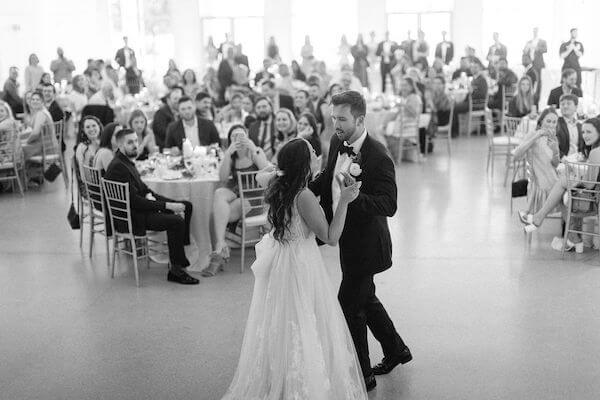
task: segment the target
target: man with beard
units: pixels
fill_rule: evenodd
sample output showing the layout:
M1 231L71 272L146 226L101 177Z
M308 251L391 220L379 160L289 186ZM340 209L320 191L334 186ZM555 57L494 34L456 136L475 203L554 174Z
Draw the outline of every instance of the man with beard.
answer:
M497 65L498 70L497 75L491 77L497 79L498 90L489 101L489 107L492 109L496 109L501 110L503 106L502 103L502 96L505 91L507 96L514 94L515 86L518 80L516 75L513 71L508 68L508 64L506 58L502 58L498 60ZM508 92L513 91L512 94Z
M183 96L184 90L179 86L174 86L165 99L165 104L155 113L152 125L152 130L154 133L156 143L161 151L165 146L167 126L174 121L177 114L178 101Z
M192 203L185 201L176 201L163 197L149 189L142 181L134 162L138 154L138 140L137 135L132 129L124 129L116 133L116 140L118 148L113 159L106 170L105 179L129 184L129 195L132 218L132 228L135 235L146 235L146 230L159 231L167 231L167 235L170 263L170 269L167 276L168 281L189 285L198 284L198 280L188 275L184 268L190 265L184 250L184 245L189 245L189 226L192 210ZM127 232L127 224L123 221L115 221L114 229L118 232ZM184 213L184 219L176 214Z
M580 98L582 97L582 91L577 86L577 72L570 68L566 68L568 69L563 70L561 77L561 86L552 89L549 95L547 103L548 106L553 106L558 109L560 108L560 101L561 97L565 94L572 94Z
M250 125L249 132L249 137L256 145L262 148L268 160L272 158L274 153L273 151L276 134L275 136L274 116L272 106L268 97L259 97L255 103L255 111L257 120Z
M202 118L196 114L196 106L191 98L184 96L178 101L178 111L180 118L170 124L167 128L165 147L171 149L171 154L178 154L182 149L182 144L185 139L189 139L193 146L207 146L220 143L219 133L212 121Z

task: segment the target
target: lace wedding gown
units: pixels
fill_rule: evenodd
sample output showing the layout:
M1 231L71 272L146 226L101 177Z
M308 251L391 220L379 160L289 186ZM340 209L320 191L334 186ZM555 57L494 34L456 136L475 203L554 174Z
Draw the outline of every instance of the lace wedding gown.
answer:
M294 208L287 244L281 244L268 233L256 246L256 260L252 267L256 279L238 366L232 382L223 400L346 400L368 399L352 339L316 242L314 233L310 232Z

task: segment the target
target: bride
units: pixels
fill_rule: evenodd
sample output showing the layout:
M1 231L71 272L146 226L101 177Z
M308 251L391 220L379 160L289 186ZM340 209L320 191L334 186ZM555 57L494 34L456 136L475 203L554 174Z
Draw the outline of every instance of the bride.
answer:
M256 279L239 361L233 380L223 400L340 400L367 399L364 381L350 334L316 242L315 235L325 243L335 245L342 233L348 205L358 196L360 183L341 188L341 197L332 222L328 224L316 197L306 186L318 168L318 160L314 150L306 140L299 138L286 143L278 154L278 171L274 172L265 194L265 200L269 207L268 217L273 229L256 246L256 260L252 267Z

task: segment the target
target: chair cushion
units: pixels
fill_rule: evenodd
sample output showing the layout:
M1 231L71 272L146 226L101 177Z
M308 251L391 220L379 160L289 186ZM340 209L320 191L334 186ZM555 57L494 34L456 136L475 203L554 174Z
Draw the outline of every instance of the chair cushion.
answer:
M267 214L262 214L254 216L246 217L245 216L244 221L246 226L260 226L265 225L268 223Z
M520 140L516 138L510 138L510 143L509 142L509 138L506 136L499 136L493 138L493 144L499 146L507 146L510 144L510 146L518 146L520 142Z

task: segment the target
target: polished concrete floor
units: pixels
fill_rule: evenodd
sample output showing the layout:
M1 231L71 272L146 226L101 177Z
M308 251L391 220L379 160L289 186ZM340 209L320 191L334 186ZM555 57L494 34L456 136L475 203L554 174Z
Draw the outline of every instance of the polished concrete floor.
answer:
M452 158L448 159L443 145L423 164L403 163L398 169L399 211L390 223L394 244L394 268L377 276L378 294L413 353L414 361L381 378L370 399L599 399L600 395L600 261L596 251L562 256L549 248L550 241L560 228L557 221L547 222L528 248L515 216L510 214L507 192L501 183L502 168L497 169L493 182L485 174L486 143L484 138L455 139ZM60 181L25 195L0 194L1 229L0 246L0 400L62 399L220 399L232 377L240 348L253 282L251 270L239 275L237 252L227 270L213 279L202 278L199 286L185 287L166 282L166 266L155 264L141 271L142 288L136 289L131 267L123 260L115 279L110 278L103 247L98 245L91 260L78 247L78 232L70 230L65 219L69 199ZM333 279L339 279L336 248L323 251ZM382 350L372 341L372 362L378 362Z

